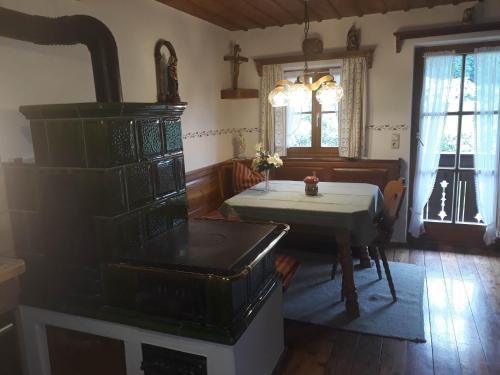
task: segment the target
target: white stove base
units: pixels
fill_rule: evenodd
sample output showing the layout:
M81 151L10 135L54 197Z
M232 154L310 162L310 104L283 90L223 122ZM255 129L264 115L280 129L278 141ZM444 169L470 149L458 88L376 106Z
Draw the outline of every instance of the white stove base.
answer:
M144 375L140 368L142 359L141 343L144 343L207 357L207 365L208 375L262 375L271 374L284 350L284 338L282 308L282 290L280 286L275 289L250 325L235 345L232 346L151 331L135 327L72 315L65 314L43 309L22 305L20 311L24 340L26 362L29 375L51 375L46 335L45 325L49 325L88 333L124 341L127 375Z

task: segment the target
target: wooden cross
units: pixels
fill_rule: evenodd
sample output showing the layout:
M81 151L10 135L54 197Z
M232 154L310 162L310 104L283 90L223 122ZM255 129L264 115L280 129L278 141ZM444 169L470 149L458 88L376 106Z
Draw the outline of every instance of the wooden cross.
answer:
M240 45L236 44L233 48L233 55L224 56L224 61L231 61L232 63L232 89L236 90L238 88L239 66L241 64L244 62L248 62L248 58L238 55L241 51Z

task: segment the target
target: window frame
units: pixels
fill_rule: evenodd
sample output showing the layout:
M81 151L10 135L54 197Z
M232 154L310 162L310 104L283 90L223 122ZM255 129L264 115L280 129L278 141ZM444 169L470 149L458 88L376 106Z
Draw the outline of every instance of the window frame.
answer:
M321 125L323 113L335 113L339 116L340 109L338 107L336 111L322 111L320 105L315 96L316 91L314 91L312 95L311 122L311 147L287 147L287 156L296 157L339 156L339 147L321 147ZM313 79L314 81L327 74L330 74L330 70L332 69L340 72L341 67L335 66L330 68L314 69L309 70L309 72L314 73ZM290 70L285 72L285 74L295 72L299 75L303 72L302 71ZM340 129L340 116L338 122ZM302 112L307 114L310 112ZM285 137L289 137L287 133Z

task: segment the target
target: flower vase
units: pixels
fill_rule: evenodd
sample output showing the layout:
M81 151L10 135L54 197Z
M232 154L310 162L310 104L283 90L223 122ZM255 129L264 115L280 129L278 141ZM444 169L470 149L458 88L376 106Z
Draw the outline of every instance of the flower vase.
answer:
M270 171L271 170L268 169L264 170L265 185L264 190L266 192L270 191L269 190L269 175Z

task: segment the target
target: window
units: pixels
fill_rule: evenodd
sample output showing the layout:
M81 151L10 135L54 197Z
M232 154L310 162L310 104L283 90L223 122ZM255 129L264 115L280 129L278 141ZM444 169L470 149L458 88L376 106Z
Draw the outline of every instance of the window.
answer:
M452 85L443 137L441 143L441 152L438 172L434 188L428 203L424 210L424 220L438 222L469 224L481 224L481 216L478 212L476 201L474 163L474 126L473 128L475 98L474 55L464 53L456 56L454 60Z
M308 101L294 107L288 106L286 110L287 114L287 154L290 156L307 156L330 155L338 155L339 135L338 131L339 127L338 108L337 104L322 107L317 101L313 92ZM337 82L340 82L340 69L325 71L318 70L314 72L313 81L326 74L332 74ZM301 70L285 72L285 78L291 81L295 81L298 75L302 74Z

